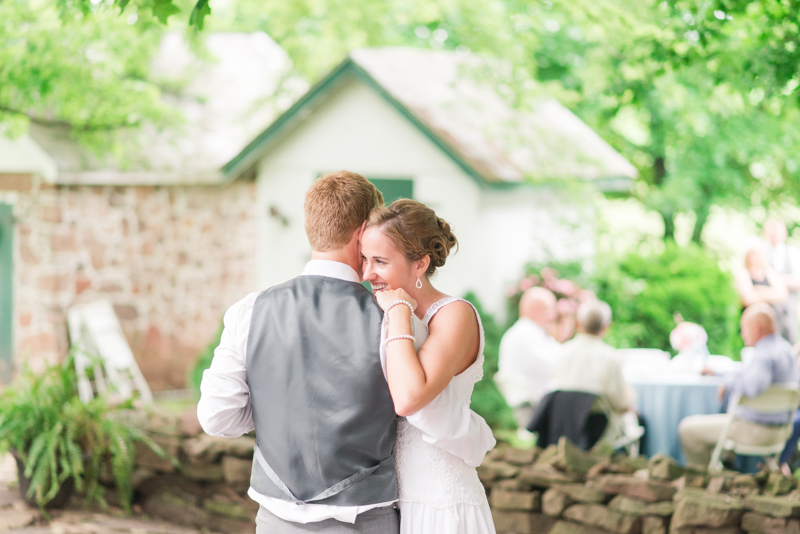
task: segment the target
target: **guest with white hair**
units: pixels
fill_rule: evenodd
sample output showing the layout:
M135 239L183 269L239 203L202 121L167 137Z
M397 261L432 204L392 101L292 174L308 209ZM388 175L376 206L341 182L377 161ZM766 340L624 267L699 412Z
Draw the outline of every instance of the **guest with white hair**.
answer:
M602 339L612 320L612 311L608 304L598 300L584 302L579 308L577 314L577 326L578 332L573 339L563 344L553 370L554 381L558 390L595 393L598 397L591 411L598 413L604 412L602 403L607 403L612 412L623 413L632 409L634 398L633 391L625 382L620 361L614 348L605 343Z

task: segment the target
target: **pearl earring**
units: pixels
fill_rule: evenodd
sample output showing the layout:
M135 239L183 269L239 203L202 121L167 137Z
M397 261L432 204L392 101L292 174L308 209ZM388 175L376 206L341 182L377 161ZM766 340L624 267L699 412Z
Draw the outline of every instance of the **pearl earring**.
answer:
M423 285L423 284L421 281L420 277L418 277L416 282L415 285L417 289L422 289Z

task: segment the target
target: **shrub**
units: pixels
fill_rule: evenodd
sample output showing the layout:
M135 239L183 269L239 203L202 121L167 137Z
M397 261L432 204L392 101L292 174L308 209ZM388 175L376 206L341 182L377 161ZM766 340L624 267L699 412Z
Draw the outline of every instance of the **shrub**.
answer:
M605 265L599 265L594 280L598 296L612 307L614 318L607 339L612 346L623 348L654 348L670 350L669 333L676 325L672 315L679 311L685 320L697 323L704 327L709 337L709 349L712 354L736 355L742 343L738 340L737 320L739 311L739 301L730 275L719 268L717 261L695 244L683 247L669 241L661 254L646 254L630 253L618 261L607 261Z
M507 298L507 315L509 328L519 317L519 305L523 292L531 287L538 286L551 290L557 299L578 302L587 283L586 276L581 263L576 261L569 262L552 262L544 265L530 264L526 265L523 278L516 284L506 289Z
M219 346L224 325L221 323L216 336L203 350L198 356L196 363L189 371L188 382L189 385L199 396L200 392L200 385L204 371L210 367L214 354L215 349Z
M499 347L501 338L506 329L499 326L493 316L487 313L482 307L475 294L471 292L463 297L473 304L477 309L483 325L485 336L485 346L484 353L485 357L483 378L475 386L471 402L471 408L485 419L494 430L503 429L515 429L516 425L512 412L494 382L493 378L498 368Z
M71 354L63 364L48 365L40 375L25 366L9 387L0 396L0 449L11 448L17 451L24 465L24 476L30 478L30 488L26 498L34 500L41 507L47 505L58 493L62 485L69 479L73 480L76 490L85 491L87 500L105 504L103 489L99 484L102 470L109 466L116 483L120 503L129 512L133 491L134 446L137 441L143 442L159 455L165 456L164 451L142 432L124 420L133 401L111 406L104 397L96 397L84 405L78 397L74 360Z

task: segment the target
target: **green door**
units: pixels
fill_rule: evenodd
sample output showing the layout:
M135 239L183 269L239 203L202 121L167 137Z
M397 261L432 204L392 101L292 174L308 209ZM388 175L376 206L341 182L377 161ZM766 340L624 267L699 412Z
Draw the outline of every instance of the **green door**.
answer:
M13 358L13 297L12 293L13 281L13 250L12 246L13 234L13 206L5 204L0 204L0 382L7 383L11 378Z
M397 199L404 198L413 199L413 180L409 179L388 179L368 178L378 189L383 194L385 205L389 205Z

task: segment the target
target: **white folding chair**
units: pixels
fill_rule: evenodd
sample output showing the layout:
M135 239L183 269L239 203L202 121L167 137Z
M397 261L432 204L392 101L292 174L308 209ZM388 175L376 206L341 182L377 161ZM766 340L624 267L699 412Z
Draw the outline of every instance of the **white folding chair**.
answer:
M639 456L641 439L645 432L645 429L639 425L638 419L633 412L629 412L622 414L615 412L607 399L603 397L599 397L599 403L606 416L608 423L608 427L601 440L610 444L614 450L624 448L631 458L635 458Z
M770 468L774 470L778 468L776 458L784 449L786 440L767 445L747 445L738 443L728 437L729 432L738 407L747 407L757 412L766 413L788 412L794 414L800 405L800 386L795 383L787 383L783 384L773 384L766 391L755 397L746 397L736 393L730 401L726 421L714 450L709 465L709 470L722 470L722 464L720 458L723 450L730 451L740 455L765 457ZM791 415L786 426L790 431L793 422L793 418Z

